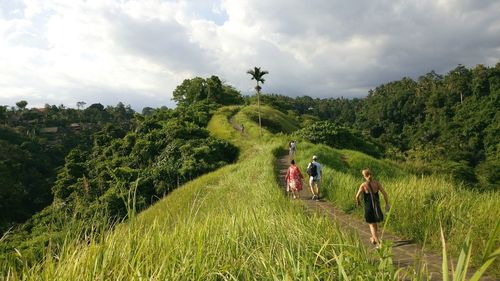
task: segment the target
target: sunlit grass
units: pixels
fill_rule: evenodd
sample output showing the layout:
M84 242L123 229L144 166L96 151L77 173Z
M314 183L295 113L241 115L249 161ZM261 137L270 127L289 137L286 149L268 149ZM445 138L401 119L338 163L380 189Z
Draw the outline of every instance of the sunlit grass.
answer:
M275 156L278 150L286 147L288 137L282 134L274 135L264 129L261 137L257 126L248 115L249 108L230 107L221 109L210 122L209 129L213 135L229 140L240 147L241 153L238 163L230 165L196 179L175 190L151 207L109 231L95 231L104 235L89 235L83 241L78 234L68 237L59 251L49 246L41 263L17 267L1 264L0 279L13 280L212 280L396 280L402 277L391 264L390 248L386 247L379 251L369 251L362 246L357 235L340 229L329 219L320 215L308 215L300 202L286 200L276 181ZM333 149L323 145L314 145L298 141L297 161L303 172L312 155L318 155L323 166L323 193L338 206L357 215L361 215L360 210L354 210L354 195L362 180L360 173L361 168L370 167L389 192L393 207L389 228L440 250L439 222L442 222L448 248L452 254L458 253L470 228L473 260L478 263L478 256L484 248L498 249L498 238L489 239L488 235L499 215L498 195L469 193L451 185L445 179L431 178L420 179L405 173L395 165L352 151ZM234 114L234 122L245 125L245 135L235 131L226 121ZM408 272L408 279L426 279L425 274ZM23 255L18 253L19 264L23 264ZM264 107L263 116L273 111Z
M319 215L307 215L301 203L290 201L284 196L276 180L274 151L278 148L265 131L268 140L253 138L256 126L249 123L250 134L245 135L227 133L227 128L215 128L214 134L224 134L233 141L240 142L246 150L238 163L230 165L192 181L177 189L148 209L101 235L90 236L83 241L74 237L66 242L58 252L48 248L43 261L32 266L7 269L1 272L5 280L42 280L134 280L138 279L159 280L306 280L311 279L330 280L345 276L355 279L391 280L397 277L390 263L384 262L388 257L386 252L369 252L361 245L358 236L338 229L327 217ZM239 121L246 122L246 115L241 114Z
M258 279L262 280L305 279L309 278L326 280L337 279L339 274L345 274L353 278L357 276L369 276L373 280L391 280L395 272L390 268L378 268L375 262L380 258L376 252L370 254L361 246L357 237L341 231L327 218L320 216L306 216L301 204L297 202L292 203L283 196L275 180L275 174L272 168L274 160L271 145L264 145L260 149L266 152L245 161L226 167L197 179L174 191L164 199L126 223L119 226L113 231L84 243L68 243L55 258L49 250L43 262L7 278L33 280L42 277L48 280L90 280L94 279L117 280L144 279L165 280L209 280L232 279L239 280Z
M442 224L447 243L448 252L452 255L458 256L470 232L471 238L471 256L473 264L478 265L482 263L484 251L500 215L500 197L498 192L477 192L455 184L447 178L435 176L421 177L409 174L390 162L376 159L358 152L346 150L338 150L322 145L314 145L307 143L299 143L296 158L300 166L304 171L312 155L318 155L319 161L323 166L324 176L322 182L323 194L338 207L348 212L352 212L361 217L362 213L361 208L356 209L354 197L360 185L364 180L361 175L362 168L369 167L388 192L392 207L390 220L387 225L390 229L409 239L413 239L437 251L441 250L440 224ZM490 267L490 272L496 275L500 275L500 266L497 262ZM492 242L494 250L500 247L500 237L494 237Z

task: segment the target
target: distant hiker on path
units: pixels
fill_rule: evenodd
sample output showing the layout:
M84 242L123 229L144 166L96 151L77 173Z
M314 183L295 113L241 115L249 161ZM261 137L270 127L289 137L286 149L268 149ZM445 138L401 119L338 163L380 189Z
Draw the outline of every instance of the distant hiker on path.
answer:
M296 150L296 142L297 141L293 140L289 143L289 157L290 159L294 159L295 154Z
M318 201L319 199L320 192L321 170L321 166L317 161L317 156L313 156L312 158L312 162L309 163L307 169L307 173L310 177L309 180L309 184L311 191L313 195L311 199L314 200Z
M293 195L294 200L295 199L299 197L299 193L303 188L302 183L303 179L303 175L301 173L299 169L295 164L295 160L291 160L291 164L287 171L285 178L287 185L287 192L291 191Z
M387 212L390 208L387 192L386 193L381 184L373 179L372 173L369 169L365 169L361 172L365 180L360 186L358 191L356 195L356 203L359 207L361 194L363 194L365 220L369 225L370 231L372 236L370 238L370 242L380 248L380 241L378 237L378 228L377 223L382 221L384 219L380 204L379 191L383 194Z
M245 129L243 124L242 123L240 127L241 129L241 134L244 134L244 129Z

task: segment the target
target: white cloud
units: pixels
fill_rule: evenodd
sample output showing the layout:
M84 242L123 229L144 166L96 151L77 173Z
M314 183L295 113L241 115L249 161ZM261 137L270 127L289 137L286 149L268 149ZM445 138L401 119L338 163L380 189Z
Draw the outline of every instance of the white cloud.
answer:
M171 93L182 80L196 76L217 75L244 92L250 92L253 85L245 71L255 65L269 71L263 91L291 95L308 95L321 97L350 96L364 96L368 89L388 81L406 76L416 77L431 70L445 72L460 64L471 66L481 63L491 66L500 60L500 3L496 1L449 0L431 1L344 1L320 0L311 2L282 0L269 1L265 0L179 0L175 1L145 0L141 1L95 0L80 1L56 0L12 0L0 3L0 104L12 105L20 99L27 99L30 105L57 104L75 105L77 101L96 102L113 105L121 101L139 110L145 106L172 106Z

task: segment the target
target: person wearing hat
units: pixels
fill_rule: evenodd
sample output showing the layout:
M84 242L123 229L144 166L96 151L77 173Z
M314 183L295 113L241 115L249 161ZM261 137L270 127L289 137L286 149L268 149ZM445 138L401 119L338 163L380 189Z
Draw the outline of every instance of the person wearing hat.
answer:
M309 179L309 183L311 191L313 195L311 200L319 200L320 190L321 170L321 166L317 161L318 158L315 154L312 158L312 162L309 163L307 168L307 172L310 177Z

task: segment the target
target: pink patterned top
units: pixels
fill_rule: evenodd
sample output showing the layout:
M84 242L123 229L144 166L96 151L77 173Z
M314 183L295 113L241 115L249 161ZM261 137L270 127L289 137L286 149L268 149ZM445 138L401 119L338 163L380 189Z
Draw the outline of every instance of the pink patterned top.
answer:
M287 183L287 190L288 192L290 188L295 189L299 191L303 189L302 184L303 177L298 167L293 164L288 168L287 173L285 178Z

